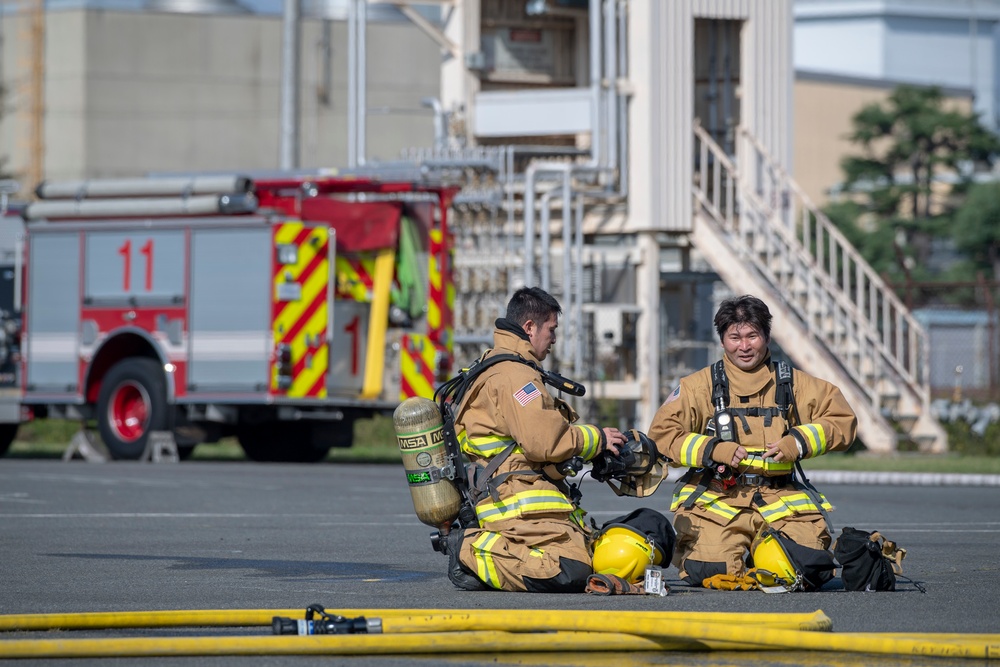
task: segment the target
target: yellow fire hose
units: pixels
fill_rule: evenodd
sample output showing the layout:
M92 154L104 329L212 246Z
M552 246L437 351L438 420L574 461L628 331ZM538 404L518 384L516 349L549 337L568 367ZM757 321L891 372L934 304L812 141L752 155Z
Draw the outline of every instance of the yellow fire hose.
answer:
M0 615L0 631L19 631L173 627L236 627L271 626L273 616L303 619L304 609L187 610ZM606 622L608 612L591 610L571 611L530 610L396 609L329 609L328 612L350 618L359 616L383 618L383 633L404 633L490 629L512 630L508 623L528 624L528 630L543 629L566 629L552 626L563 624L567 616ZM828 631L832 629L832 621L821 611L809 613L749 613L661 611L615 611L615 621L624 624L643 619L665 622L698 620L711 623L737 623L799 630Z
M384 634L299 636L12 640L0 641L0 656L34 658L201 655L302 654L408 654L574 651L760 650L767 648L955 658L1000 659L1000 634L979 634L831 633L787 629L790 620L778 614L704 614L677 612L615 612L616 626L630 628L630 634L607 632L608 611L524 610L453 611L443 610L339 610L335 613L382 618ZM299 616L299 610L246 611L240 612L215 610L206 612L139 612L160 615L159 620L171 624L204 624L205 619L218 618L218 625L261 621L261 614ZM24 630L42 617L63 620L55 627L65 627L75 621L88 622L105 621L105 626L79 624L75 627L106 627L116 614L56 615L2 616L6 628ZM790 624L830 630L828 617L818 611L811 620L799 618ZM112 627L137 627L134 617L129 625L116 625ZM52 628L37 622L31 629ZM746 624L748 615L757 619ZM777 620L779 627L766 624ZM130 614L118 614L127 620Z

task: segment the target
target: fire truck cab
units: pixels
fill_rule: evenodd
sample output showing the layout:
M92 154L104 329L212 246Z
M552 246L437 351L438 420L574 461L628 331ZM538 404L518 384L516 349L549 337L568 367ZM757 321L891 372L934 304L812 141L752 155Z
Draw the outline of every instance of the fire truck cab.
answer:
M447 212L455 190L443 184L317 174L253 178L241 175L145 178L42 183L24 212L26 240L21 341L23 404L34 416L94 420L112 458L140 459L153 431L172 431L182 458L198 444L235 434L249 459L271 461L318 461L334 446L351 446L354 420L392 410L403 397L432 394L434 383L451 372L453 290Z

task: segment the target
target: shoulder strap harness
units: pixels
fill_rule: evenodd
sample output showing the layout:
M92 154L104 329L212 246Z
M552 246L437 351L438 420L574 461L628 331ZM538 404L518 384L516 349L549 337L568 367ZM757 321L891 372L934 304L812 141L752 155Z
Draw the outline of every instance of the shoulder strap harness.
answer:
M746 416L764 417L765 426L770 426L773 418L780 416L790 425L801 423L794 400L792 368L784 359L773 362L776 383L775 396L776 407L729 408L729 385L723 360L719 360L711 366L713 383L712 398L713 405L723 404L734 417L739 417L745 434L750 434L750 428ZM690 509L707 488L716 472L714 466L702 469L691 468L678 482L675 493L692 480L695 474L702 473L696 489L685 501L684 507ZM798 460L796 460L793 484L800 487L822 514L832 535L833 527L828 514L823 507L820 494L808 480Z
M500 500L498 490L499 485L512 475L533 476L544 476L543 472L534 470L512 471L500 475L496 472L516 448L517 443L512 443L490 459L488 465L465 465L465 475L455 473L464 466L460 463L464 459L454 426L455 418L454 411L460 407L475 379L488 369L499 363L511 361L527 365L541 374L543 382L574 395L583 395L584 387L545 369L517 354L504 353L478 359L456 376L443 384L435 391L434 397L440 409L444 423L444 435L449 450L453 468L451 478L455 480L468 506L459 516L463 526L476 525L474 506L488 493L496 503ZM565 492L575 504L581 495L575 484L571 484Z

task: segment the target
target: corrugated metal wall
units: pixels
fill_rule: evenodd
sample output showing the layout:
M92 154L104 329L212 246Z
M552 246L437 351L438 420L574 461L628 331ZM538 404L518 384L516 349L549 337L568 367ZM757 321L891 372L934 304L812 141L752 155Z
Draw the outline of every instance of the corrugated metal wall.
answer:
M743 20L741 52L741 121L771 152L777 161L791 168L792 99L792 0L701 0L683 1L635 0L630 4L630 62L636 64L630 74L635 90L631 108L631 207L634 227L681 232L690 231L692 219L692 131L694 100L695 19ZM648 58L648 65L639 64Z

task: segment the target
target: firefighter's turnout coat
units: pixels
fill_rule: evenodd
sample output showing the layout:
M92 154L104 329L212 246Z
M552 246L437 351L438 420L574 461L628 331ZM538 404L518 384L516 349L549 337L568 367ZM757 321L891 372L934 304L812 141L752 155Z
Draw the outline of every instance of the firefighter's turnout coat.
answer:
M511 361L494 364L477 377L456 412L456 432L460 445L472 463L487 467L514 444L492 476L492 490L477 501L475 509L481 528L466 529L459 557L464 565L490 588L514 591L561 592L582 592L592 568L586 530L581 512L569 496L570 490L553 465L577 456L590 461L604 446L604 434L598 426L574 423L578 417L566 403L550 396L538 371L527 364ZM529 343L515 333L498 328L494 332L494 346L482 359L498 354L516 354L541 367Z
M678 539L674 560L682 578L695 586L714 574L743 575L746 568L744 560L755 534L765 522L783 531L797 543L816 549L828 549L831 540L823 512L833 509L824 497L802 483L795 471L794 459L816 457L831 451L846 450L855 438L857 419L838 387L792 368L793 407L784 412L776 408L776 369L769 356L757 369L746 373L724 358L723 365L729 386L728 407L732 412L736 442L722 442L714 433L713 379L711 366L685 377L656 413L648 432L660 451L675 463L691 468L677 486L671 503ZM719 467L716 461L730 462L739 444L749 452L737 468ZM778 441L785 461L761 458L766 445Z

